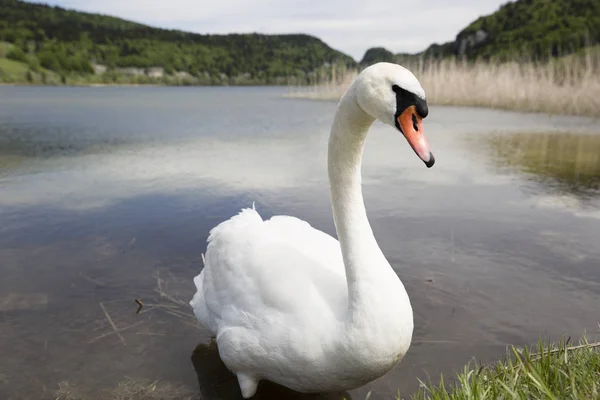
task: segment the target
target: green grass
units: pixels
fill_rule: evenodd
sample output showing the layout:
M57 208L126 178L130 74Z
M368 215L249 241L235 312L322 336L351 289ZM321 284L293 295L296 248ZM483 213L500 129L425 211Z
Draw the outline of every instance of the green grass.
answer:
M519 350L511 346L505 360L499 361L494 365L479 365L475 363L468 364L452 383L445 381L443 376L438 384L421 382L421 387L417 393L409 398L413 400L465 400L488 399L503 400L507 399L592 400L600 399L600 343L589 343L584 337L579 345L568 347L568 341L562 341L556 345L539 343L536 349L527 349Z
M38 69L37 72L32 70L28 64L3 57L0 57L0 83L17 84L45 84L56 85L61 83L61 78L57 73L43 68ZM91 78L88 83L95 83Z
M12 44L0 41L0 82L11 83L21 82L26 80L26 74L30 67L25 63L6 58L6 56L13 46Z
M0 58L0 68L4 73L12 75L23 75L27 72L28 68L27 64L5 58Z
M7 57L6 56L10 50L14 45L10 43L2 41L0 41L0 58L5 57Z

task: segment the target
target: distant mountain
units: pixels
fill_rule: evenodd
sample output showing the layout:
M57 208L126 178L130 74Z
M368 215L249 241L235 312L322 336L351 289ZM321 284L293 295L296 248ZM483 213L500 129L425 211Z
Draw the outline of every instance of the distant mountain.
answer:
M293 78L301 81L334 64L352 68L356 63L351 57L331 48L318 38L302 34L276 35L251 34L207 35L155 28L113 17L70 10L15 0L0 0L0 44L9 49L5 55L11 63L18 62L28 64L31 73L45 72L65 76L104 74L110 77L126 74L157 80L169 77L186 78L192 82L215 83L280 83ZM0 82L2 79L2 63L0 63Z
M397 56L385 48L380 47L376 47L368 49L359 64L364 64L369 65L378 62L393 62Z
M469 59L479 58L504 60L523 56L533 59L545 59L571 53L590 45L600 43L600 0L519 0L504 4L495 13L479 18L459 32L454 41L441 44L434 44L418 54L403 54L395 55L395 59L419 58L437 58L451 56L463 56ZM373 57L373 53L369 49L360 64L364 65L381 60ZM377 54L384 54L383 49L378 48Z

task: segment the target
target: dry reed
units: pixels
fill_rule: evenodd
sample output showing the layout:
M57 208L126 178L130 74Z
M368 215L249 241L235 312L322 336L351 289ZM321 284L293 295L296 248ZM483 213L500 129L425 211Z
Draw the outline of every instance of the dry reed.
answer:
M454 59L421 61L402 64L415 74L425 89L429 104L442 105L484 107L531 112L541 112L553 114L600 116L600 51L596 48L592 48L585 53L561 58L548 63L518 62L507 63L469 62ZM327 100L338 100L359 72L355 70L344 70L307 88L292 87L287 97Z

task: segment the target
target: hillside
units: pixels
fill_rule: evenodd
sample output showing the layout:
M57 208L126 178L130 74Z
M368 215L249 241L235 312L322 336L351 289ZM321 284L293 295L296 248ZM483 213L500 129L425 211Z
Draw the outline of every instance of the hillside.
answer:
M536 60L545 60L549 58L576 52L590 45L600 43L600 0L519 0L504 4L494 13L479 18L459 32L454 40L443 44L434 44L422 52L410 55L402 54L396 55L396 59L409 58L437 58L451 56L463 56L469 59L477 58L503 60L524 57ZM371 58L362 59L361 66L379 60Z
M25 66L29 72L27 79L47 79L56 75L63 81L89 80L110 83L122 80L141 83L179 81L191 83L223 84L282 83L290 81L301 83L328 69L331 64L347 67L357 64L352 58L331 48L319 39L308 35L297 34L283 35L243 34L219 35L206 35L156 28L108 16L86 13L16 0L0 0L0 45L4 44L6 57ZM0 82L16 78L4 70L0 61Z

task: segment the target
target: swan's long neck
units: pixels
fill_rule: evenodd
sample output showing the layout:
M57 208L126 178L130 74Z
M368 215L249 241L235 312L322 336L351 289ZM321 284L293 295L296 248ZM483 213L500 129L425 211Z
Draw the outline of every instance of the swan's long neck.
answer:
M328 153L328 170L334 219L344 261L348 286L348 319L353 320L366 318L365 313L375 312L374 308L382 306L377 301L382 289L388 297L395 290L404 290L396 275L385 258L376 241L367 217L361 187L361 167L364 144L370 127L375 120L356 103L355 87L351 87L339 104L330 135Z

